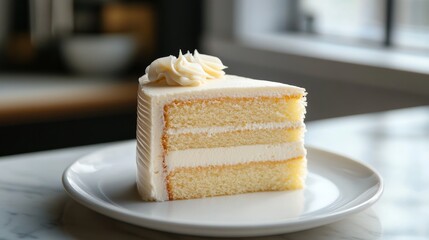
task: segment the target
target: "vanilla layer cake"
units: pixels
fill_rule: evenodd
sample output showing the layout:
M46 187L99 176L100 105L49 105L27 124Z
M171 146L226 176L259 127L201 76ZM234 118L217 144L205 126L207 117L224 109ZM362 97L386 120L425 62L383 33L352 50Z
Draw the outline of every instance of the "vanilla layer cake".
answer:
M304 89L289 85L229 75L216 79L212 79L197 87L189 86L167 86L153 82L140 85L138 96L137 159L137 184L139 193L144 200L157 201L199 198L252 192L290 190L303 188L306 172L306 153L303 143L303 137L305 130L304 120L306 102Z

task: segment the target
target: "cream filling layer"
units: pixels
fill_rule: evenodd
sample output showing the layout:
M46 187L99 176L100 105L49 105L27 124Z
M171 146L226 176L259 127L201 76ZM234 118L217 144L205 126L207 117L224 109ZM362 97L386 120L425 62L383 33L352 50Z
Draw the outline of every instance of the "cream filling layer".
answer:
M168 135L183 134L189 133L194 134L198 134L202 133L211 135L212 134L227 132L234 131L251 130L268 129L293 128L297 128L304 127L304 125L301 121L299 122L279 122L281 123L274 122L270 123L252 124L247 124L243 126L224 126L218 127L196 128L189 128L173 129L169 129L166 131Z
M298 157L305 156L306 152L303 145L303 142L294 142L277 144L273 145L269 144L259 145L248 145L232 147L218 148L210 148L190 149L168 152L165 158L167 168L167 172L173 171L175 168L188 167L203 167L213 165L231 165L251 162L270 161L280 161Z

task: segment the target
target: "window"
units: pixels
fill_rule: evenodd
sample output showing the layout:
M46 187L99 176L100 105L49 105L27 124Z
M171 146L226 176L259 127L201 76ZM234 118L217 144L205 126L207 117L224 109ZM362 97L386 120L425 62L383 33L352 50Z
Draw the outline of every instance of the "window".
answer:
M395 17L393 21L396 27L394 33L394 43L400 46L410 47L425 48L429 48L429 0L396 0L395 13L394 12Z
M333 40L347 40L371 42L387 46L391 46L426 49L429 49L429 0L316 0L289 0L287 13L290 14L295 12L294 19L289 17L286 30L290 32L299 32Z
M429 0L423 0L417 5L418 0L358 0L217 0L208 0L204 6L207 13L206 24L202 45L209 52L216 54L241 73L281 81L285 78L297 79L301 77L321 85L324 79L346 84L353 83L381 88L392 89L427 96L429 87L429 46L427 29L429 26L427 5ZM401 36L406 36L404 28L408 31L408 39ZM351 44L343 44L348 41L359 42ZM405 13L413 15L407 17Z
M302 31L310 33L318 34L322 36L333 37L338 37L350 39L364 40L381 41L383 36L383 2L379 0L305 0L301 1L302 21Z

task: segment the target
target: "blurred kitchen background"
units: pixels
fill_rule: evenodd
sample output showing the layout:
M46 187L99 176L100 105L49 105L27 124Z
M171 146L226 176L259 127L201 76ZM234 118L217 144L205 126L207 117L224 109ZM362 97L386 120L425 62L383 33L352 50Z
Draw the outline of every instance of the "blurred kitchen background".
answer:
M194 0L171 1L163 0L121 0L0 0L0 155L5 155L134 138L136 125L136 104L137 78L144 74L145 67L156 58L184 51L198 49L202 52L218 56L228 68L227 73L305 86L309 92L307 121L429 104L429 0L208 0L204 1Z

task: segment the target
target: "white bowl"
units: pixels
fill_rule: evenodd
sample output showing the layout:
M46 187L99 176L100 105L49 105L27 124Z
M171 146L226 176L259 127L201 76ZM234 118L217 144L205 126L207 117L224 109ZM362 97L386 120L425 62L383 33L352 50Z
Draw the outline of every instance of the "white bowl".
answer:
M61 48L64 60L70 69L77 73L88 75L114 75L125 69L133 58L136 44L130 36L124 35L78 35L64 40Z

